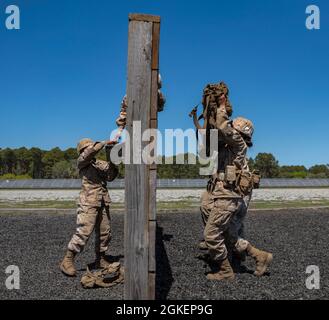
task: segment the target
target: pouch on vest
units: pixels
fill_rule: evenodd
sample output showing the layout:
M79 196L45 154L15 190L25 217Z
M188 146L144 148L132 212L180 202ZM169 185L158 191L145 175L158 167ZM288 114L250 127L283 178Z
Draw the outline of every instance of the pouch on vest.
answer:
M253 188L253 175L251 172L247 171L241 171L241 172L238 178L237 185L237 186L239 190L242 195L246 195L250 194Z
M258 170L254 170L252 175L253 181L253 189L259 189L260 187L261 176L259 171Z
M225 175L225 181L230 184L232 184L236 182L237 176L236 171L236 167L234 166L226 166Z

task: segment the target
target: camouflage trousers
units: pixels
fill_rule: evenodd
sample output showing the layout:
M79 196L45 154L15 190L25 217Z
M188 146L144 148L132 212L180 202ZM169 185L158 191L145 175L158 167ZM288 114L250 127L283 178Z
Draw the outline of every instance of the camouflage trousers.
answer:
M250 243L244 239L244 223L248 210L251 195L243 199L224 199L220 198L215 199L206 191L202 196L202 203L201 208L202 219L205 226L204 234L204 238L209 250L212 260L216 261L220 261L228 258L228 254L234 252L239 254L244 253Z
M90 238L94 230L95 232L95 250L96 254L104 253L108 250L111 237L111 226L110 211L109 206L104 204L99 207L92 207L79 204L77 212L77 228L76 232L73 236L68 246L69 250L77 253L81 253L84 249Z

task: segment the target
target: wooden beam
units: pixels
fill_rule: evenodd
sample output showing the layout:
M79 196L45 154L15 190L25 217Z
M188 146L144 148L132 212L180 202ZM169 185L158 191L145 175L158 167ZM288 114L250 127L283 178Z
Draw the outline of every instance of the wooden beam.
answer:
M125 232L125 300L144 300L155 299L155 284L156 260L155 251L156 229L156 165L143 164L126 164L125 177L126 203ZM141 126L141 132L151 128L157 129L157 112L155 112L155 104L157 104L157 98L158 86L154 84L158 77L158 59L160 23L160 17L134 14L129 16L128 72L127 93L128 102L127 129L131 142L129 146L130 159L134 159L134 154L141 154L141 150L136 150L136 145L141 142L133 142L139 134L134 132L133 123L138 121ZM144 141L141 146L143 150L150 142ZM152 67L156 67L157 69L152 71Z
M129 14L129 20L132 21L142 21L147 22L160 23L161 21L161 20L160 16L149 15L145 14Z
M153 30L152 49L152 70L158 70L159 68L159 55L160 37L160 23L154 23L153 26Z
M151 120L157 121L158 113L158 78L159 74L158 70L154 70L153 69L152 74L151 87L152 85L151 92Z

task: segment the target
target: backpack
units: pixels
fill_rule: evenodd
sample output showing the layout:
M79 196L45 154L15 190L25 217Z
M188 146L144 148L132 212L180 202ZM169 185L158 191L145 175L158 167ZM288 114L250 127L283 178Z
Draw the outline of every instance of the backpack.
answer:
M203 113L199 120L204 119L207 123L207 129L212 129L216 128L217 109L219 106L219 98L223 93L227 98L229 95L229 90L227 86L224 82L221 82L217 84L209 84L204 88L202 101L203 107ZM232 107L228 100L227 109L229 116L233 115L232 114Z
M217 111L220 106L219 98L223 93L228 98L229 94L229 90L227 86L224 82L222 82L215 84L209 84L204 88L203 93L202 103L203 107L203 113L198 120L204 119L206 126L206 154L208 158L210 155L210 130L216 129ZM228 99L226 109L230 118L232 115L233 109L231 104Z
M102 271L91 272L87 266L87 272L83 276L81 280L82 287L85 289L102 288L110 288L123 283L124 279L124 271L123 267L121 267L120 263L114 263L106 269L100 270Z

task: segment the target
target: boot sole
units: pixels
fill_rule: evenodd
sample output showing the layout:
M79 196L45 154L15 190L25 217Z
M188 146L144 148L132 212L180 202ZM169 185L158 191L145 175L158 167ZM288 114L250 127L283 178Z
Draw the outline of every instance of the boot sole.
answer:
M273 260L273 254L269 254L263 267L260 272L255 272L255 276L260 277L262 277L265 273L272 262Z
M207 279L210 281L234 281L235 279L235 274L234 276L222 278L221 279L211 278L210 279L207 275Z

